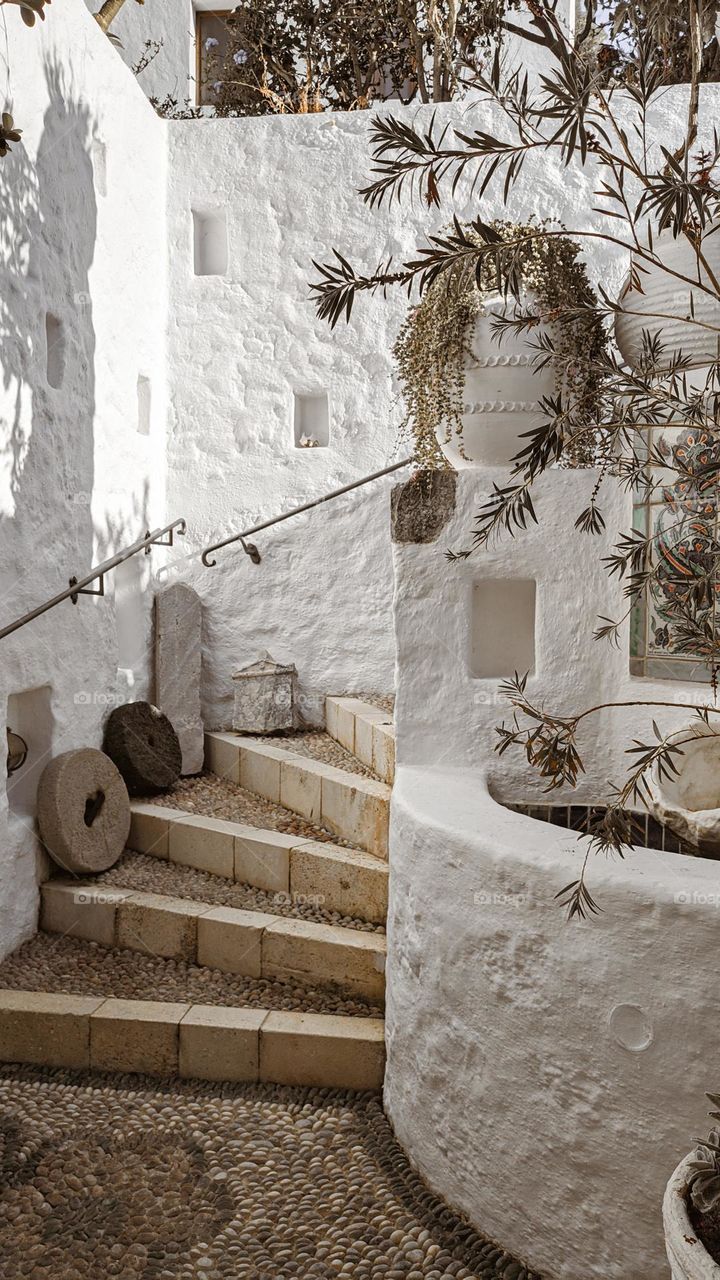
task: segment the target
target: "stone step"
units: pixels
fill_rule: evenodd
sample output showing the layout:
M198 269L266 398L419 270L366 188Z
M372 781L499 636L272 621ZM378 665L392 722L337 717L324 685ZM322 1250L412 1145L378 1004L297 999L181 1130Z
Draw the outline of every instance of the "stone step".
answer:
M385 711L361 699L348 696L329 696L325 698L326 727L328 734L374 772L378 778L391 786L394 780L395 764L395 734L393 717Z
M320 897L326 909L373 923L383 923L386 919L388 895L388 865L374 855L324 842L307 840L275 831L212 818L146 802L131 802L132 818L128 845L131 849L270 892L298 897Z
M257 912L211 905L163 895L118 889L101 890L96 883L56 879L41 886L41 927L45 931L166 958L177 959L226 972L264 978L328 984L370 999L382 999L384 991L385 939L382 935Z
M237 1081L354 1089L380 1089L385 1065L383 1020L210 1005L81 996L0 988L0 1061L51 1067L142 1073L217 1081Z
M369 853L387 860L390 790L386 783L354 774L274 745L268 745L257 739L224 732L210 732L205 735L205 768L328 829Z

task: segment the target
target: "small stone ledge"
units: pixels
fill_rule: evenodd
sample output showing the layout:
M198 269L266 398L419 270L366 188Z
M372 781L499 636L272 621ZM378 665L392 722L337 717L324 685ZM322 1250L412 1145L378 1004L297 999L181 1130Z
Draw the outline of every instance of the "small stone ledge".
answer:
M421 471L403 484L394 487L391 496L391 520L392 540L399 544L427 544L435 541L455 511L457 477L454 470Z

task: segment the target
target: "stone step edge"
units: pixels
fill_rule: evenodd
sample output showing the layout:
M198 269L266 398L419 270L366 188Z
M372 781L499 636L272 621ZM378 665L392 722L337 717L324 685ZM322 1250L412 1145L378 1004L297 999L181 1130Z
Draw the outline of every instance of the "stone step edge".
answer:
M387 859L390 789L386 783L347 772L336 767L260 741L225 732L213 731L205 733L205 768L274 803L279 804L309 821L321 824L366 851Z
M326 730L330 736L369 768L385 783L392 785L395 771L395 730L392 716L372 704L351 696L327 695L325 701Z
M114 887L104 889L91 882L55 879L41 885L41 929L110 947L122 948L254 978L293 980L318 985L331 985L370 999L383 999L386 946L383 935L291 918Z
M0 988L0 1061L53 1067L124 1072L219 1081L237 1081L357 1089L381 1089L384 1066L384 1021L344 1016L192 1004L127 1000L104 997L88 997Z
M389 871L387 863L373 854L349 849L330 843L299 838L269 829L259 828L146 802L132 801L131 806L131 824L128 845L132 850L259 888L267 892L286 896L292 901L318 895L326 908L373 923L384 923L387 913Z

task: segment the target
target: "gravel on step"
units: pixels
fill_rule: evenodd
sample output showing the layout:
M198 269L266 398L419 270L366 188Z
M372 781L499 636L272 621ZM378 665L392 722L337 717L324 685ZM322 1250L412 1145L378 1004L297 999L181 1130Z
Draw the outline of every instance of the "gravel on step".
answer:
M394 714L395 700L395 694L381 694L366 692L347 691L332 696L340 697L353 698L368 703L378 709L383 711L392 719Z
M337 1276L363 1280L541 1280L434 1196L412 1169L394 1138L377 1094L266 1085L220 1085L12 1066L0 1068L0 1243L3 1280L109 1280L333 1280Z
M262 890L246 884L239 884L216 875L127 850L116 865L108 871L93 877L93 884L129 888L246 910L266 912L278 916L299 918L322 924L345 927L367 932L385 933L383 926L347 916L298 897L294 899L288 894Z
M209 816L260 828L278 831L304 839L330 842L350 848L354 846L326 829L315 825L281 806L268 801L230 781L209 773L204 773L191 777L183 778L167 793L146 797L147 802L183 810L190 813Z
M7 988L80 995L261 1008L271 1010L289 1010L368 1017L383 1017L382 1008L359 997L351 997L334 988L305 986L295 982L245 977L177 960L166 959L127 949L110 949L95 943L41 932L0 964L0 988Z
M267 745L272 745L294 753L341 769L346 772L368 778L376 778L372 770L368 768L355 756L326 733L318 730L301 730L296 732L247 739Z

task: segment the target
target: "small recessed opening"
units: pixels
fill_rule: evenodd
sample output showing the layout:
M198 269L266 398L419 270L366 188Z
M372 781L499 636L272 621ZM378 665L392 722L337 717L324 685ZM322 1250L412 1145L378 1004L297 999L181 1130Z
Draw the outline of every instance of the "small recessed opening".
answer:
M65 367L65 340L64 327L60 319L48 312L46 316L46 373L48 384L54 388L60 388L64 379Z
M91 827L103 808L106 798L105 794L102 790L98 790L86 799L84 810L84 822L87 827Z
M52 755L53 720L51 706L51 686L40 686L10 695L7 701L7 728L27 743L27 756L18 769L8 775L6 786L9 809L14 813L25 816L34 815L38 781L42 772Z
M143 375L139 375L137 381L137 429L140 434L149 435L151 426L152 392L150 379Z
M92 141L91 150L91 156L95 187L99 195L103 197L107 196L107 149L105 143L98 139Z
M228 243L226 210L222 210L202 211L193 210L194 240L194 270L196 275L225 275L228 267Z
M293 421L294 443L296 448L328 447L330 432L328 392L294 393L294 414Z
M535 663L536 584L534 580L510 579L488 579L474 583L472 591L471 620L470 665L471 675L478 678L502 678L533 670Z

